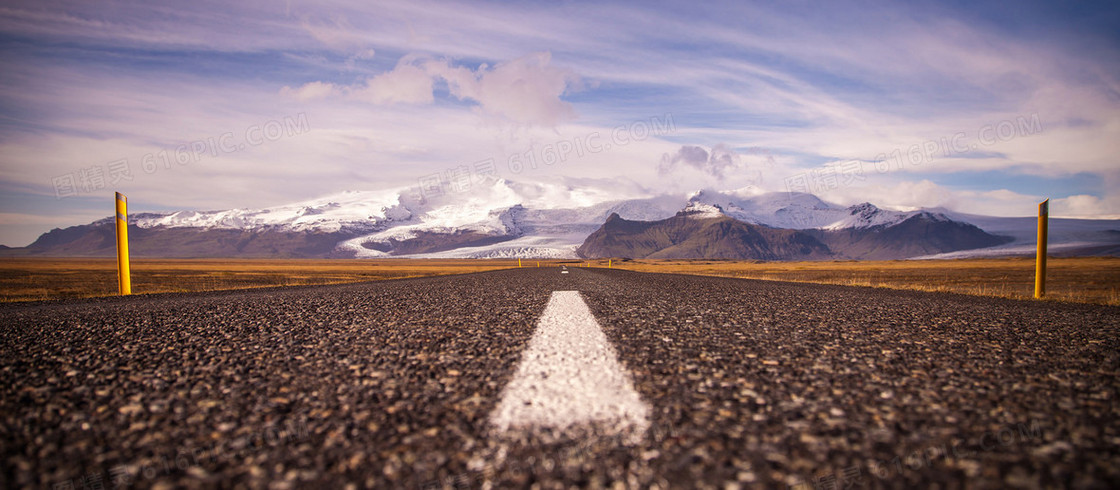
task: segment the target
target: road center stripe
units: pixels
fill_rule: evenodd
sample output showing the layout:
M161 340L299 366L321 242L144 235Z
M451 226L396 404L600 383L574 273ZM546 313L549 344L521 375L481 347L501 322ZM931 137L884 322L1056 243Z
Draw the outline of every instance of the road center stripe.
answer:
M503 391L502 398L489 419L500 432L521 429L549 429L564 432L589 428L602 435L640 435L649 427L649 408L640 398L593 315L577 291L554 291L512 380Z

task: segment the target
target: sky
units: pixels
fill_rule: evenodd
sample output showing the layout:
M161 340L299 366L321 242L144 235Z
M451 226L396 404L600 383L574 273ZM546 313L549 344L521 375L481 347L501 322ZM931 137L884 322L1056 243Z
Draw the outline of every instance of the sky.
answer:
M1041 200L1051 198L1051 217L1120 218L1120 5L1115 2L800 2L364 1L16 1L0 5L0 245L24 246L49 229L86 223L112 215L114 190L128 195L131 212L260 208L307 200L342 191L407 187L459 191L492 179L593 187L592 195L619 198L710 189L747 193L805 191L844 206L869 201L886 208L942 207L968 213L1002 216L1032 216Z

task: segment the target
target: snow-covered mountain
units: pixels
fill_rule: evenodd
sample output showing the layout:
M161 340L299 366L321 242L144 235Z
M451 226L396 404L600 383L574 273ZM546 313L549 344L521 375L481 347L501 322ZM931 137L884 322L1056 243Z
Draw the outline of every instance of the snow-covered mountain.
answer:
M402 193L395 189L386 191L349 191L314 200L261 209L236 209L217 211L182 211L164 215L146 215L134 217L133 223L142 228L154 228L158 227L256 230L263 229L284 229L294 231L336 232L349 230L358 231L372 231L381 223L406 221L413 217L411 212L402 200Z
M495 179L460 191L425 196L416 188L344 192L306 201L266 208L132 215L134 254L154 256L275 256L298 257L442 257L487 258L510 257L575 257L577 249L614 214L624 221L654 222L674 217L680 212L695 218L727 217L751 225L816 233L848 232L852 240L866 240L864 233L854 236L855 231L892 230L895 246L914 251L950 249L913 247L903 232L920 222L926 231L938 223L969 223L992 235L1010 237L1011 242L997 247L952 252L950 257L1030 252L1034 239L1034 218L996 218L958 213L940 209L897 211L881 209L868 202L848 207L828 203L809 193L751 193L705 190L688 195L645 196L622 193L607 183L524 183ZM47 233L31 246L2 253L57 255L112 255L111 219ZM1059 249L1099 252L1120 251L1120 220L1051 220L1051 243Z
M689 202L718 206L726 215L744 222L786 229L819 229L836 230L852 228L870 228L876 226L888 226L900 223L922 212L918 211L902 212L881 209L868 202L849 207L843 207L823 201L814 195L803 193L768 193L742 197L732 193L723 193L704 190L690 196Z

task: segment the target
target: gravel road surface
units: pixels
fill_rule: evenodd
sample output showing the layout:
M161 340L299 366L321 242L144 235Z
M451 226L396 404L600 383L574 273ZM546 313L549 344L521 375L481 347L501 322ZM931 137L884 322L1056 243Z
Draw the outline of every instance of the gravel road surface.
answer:
M349 285L0 305L0 488L417 488L600 487L837 489L864 488L1120 488L1120 308L939 294L587 269L534 268ZM559 437L539 430L497 431L489 422L554 291L579 291L648 410L648 429L637 439L588 430Z

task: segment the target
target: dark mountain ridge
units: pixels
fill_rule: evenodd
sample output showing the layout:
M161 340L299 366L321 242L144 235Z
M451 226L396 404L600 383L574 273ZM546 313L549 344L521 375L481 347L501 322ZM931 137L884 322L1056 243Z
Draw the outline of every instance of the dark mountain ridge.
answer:
M618 257L656 259L677 258L763 260L827 260L831 259L890 260L995 246L1009 242L1010 238L991 235L973 225L954 221L943 216L926 212L918 213L898 223L836 230L791 230L746 223L721 214L682 211L673 217L658 221L628 221L614 214L577 249L577 255L586 258ZM875 213L873 208L855 209L854 213Z

